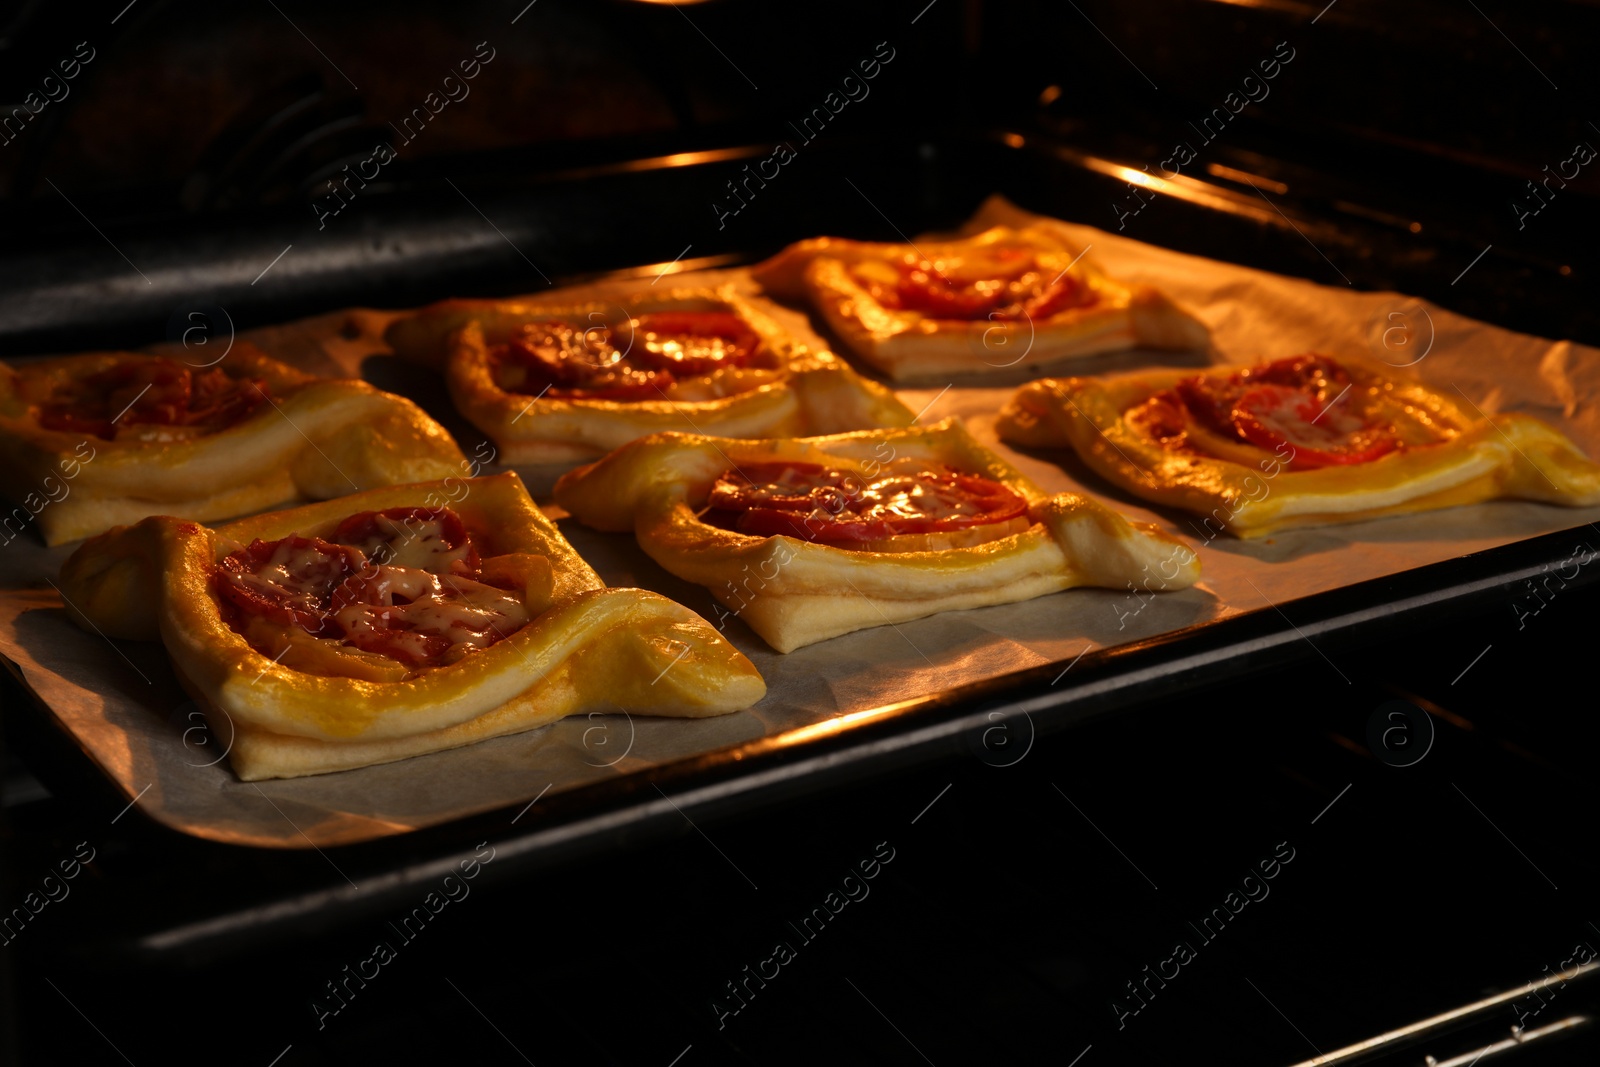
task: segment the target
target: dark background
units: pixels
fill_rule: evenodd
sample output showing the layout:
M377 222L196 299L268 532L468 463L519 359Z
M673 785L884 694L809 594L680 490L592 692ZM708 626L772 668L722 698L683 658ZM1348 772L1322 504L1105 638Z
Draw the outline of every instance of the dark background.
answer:
M336 1063L353 1057L519 1063L1010 1063L1295 1062L1553 972L1580 942L1600 946L1593 846L1593 571L1519 628L1513 588L1427 622L1342 636L1066 731L982 735L866 781L820 780L806 795L604 841L555 862L496 860L410 944L390 932L408 905L361 911L316 905L318 892L402 868L426 847L267 855L186 841L144 823L81 765L17 691L7 692L2 902L9 907L86 840L96 860L0 954L1 1055L14 1062ZM162 341L189 309L222 307L237 329L356 302L399 306L453 294L504 294L639 264L750 259L815 232L886 238L956 222L997 189L1033 209L1116 230L1129 176L1190 141L1200 155L1122 231L1143 240L1327 282L1401 290L1528 333L1597 342L1595 161L1533 214L1527 183L1600 138L1592 61L1600 15L1591 4L1202 2L845 4L568 2L215 5L143 1L4 6L0 98L20 105L85 40L96 58L0 146L0 348L7 354ZM410 144L391 131L482 40L496 57ZM811 944L789 931L883 841L895 857ZM1283 842L1295 857L1211 944L1189 930ZM1402 746L1375 753L1367 729L1396 698L1425 709L1435 740L1414 766ZM1191 130L1283 42L1295 57L1210 145ZM813 143L791 130L883 42L895 56ZM321 229L314 203L386 137L399 157ZM797 956L720 1030L711 1002L786 939ZM736 216L718 218L727 183L786 139L798 156ZM313 1003L382 939L398 954L321 1029ZM1383 1063L1442 1059L1508 1036L1510 1008ZM1198 954L1119 1029L1116 1003L1182 939ZM1592 1062L1595 1040L1579 1025L1571 1042L1529 1041L1513 1062ZM1595 994L1577 982L1545 995L1534 1028L1593 1011ZM226 927L176 946L152 944L151 933L218 918Z

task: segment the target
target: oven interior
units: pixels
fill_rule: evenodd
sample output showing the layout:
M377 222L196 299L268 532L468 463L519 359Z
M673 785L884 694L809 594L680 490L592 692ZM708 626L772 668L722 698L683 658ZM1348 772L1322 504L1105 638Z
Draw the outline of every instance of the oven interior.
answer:
M1583 846L1597 736L1582 679L1598 599L1587 567L1531 618L1513 607L1524 591L1400 630L1376 626L1062 732L1028 735L1015 762L967 745L914 765L646 836L619 831L604 850L521 864L509 855L412 938L401 914L331 905L341 881L408 877L433 844L268 854L186 840L141 821L94 775L8 678L0 901L21 900L38 873L89 841L96 862L0 954L0 1060L332 1063L360 1055L472 1055L487 1062L741 1063L1304 1062L1502 993L1517 996L1329 1062L1558 1064L1593 1054L1597 984L1588 970L1551 979L1600 943L1594 850ZM219 13L197 3L140 1L86 18L61 6L22 4L5 11L3 95L19 101L86 37L95 55L0 151L0 343L6 355L161 341L196 320L242 329L353 304L403 306L452 295L512 294L619 269L749 261L813 233L889 239L958 223L987 195L1173 248L1358 289L1397 289L1510 328L1597 344L1594 173L1544 184L1578 144L1600 138L1584 116L1592 6L1250 2L797 4L605 2L295 5ZM463 97L395 129L482 40L494 51ZM385 137L407 143L347 202L332 190ZM1159 185L1140 184L1183 143L1196 157ZM796 149L774 178L751 182L780 140ZM371 978L370 961L380 940L399 949ZM842 880L892 850L871 880Z

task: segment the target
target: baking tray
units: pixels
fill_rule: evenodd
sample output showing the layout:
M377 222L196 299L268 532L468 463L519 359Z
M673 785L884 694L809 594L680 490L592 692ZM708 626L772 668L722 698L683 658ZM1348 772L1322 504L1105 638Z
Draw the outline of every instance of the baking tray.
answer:
M1028 737L1214 680L1293 659L1322 659L1336 685L1336 652L1355 631L1365 639L1387 627L1407 627L1439 611L1459 611L1498 602L1509 607L1520 583L1570 558L1586 527L1552 530L1552 509L1509 504L1494 506L1494 515L1509 526L1460 534L1456 558L1419 566L1417 559L1401 560L1364 582L1347 575L1319 595L1274 598L1266 587L1259 608L1208 615L1191 603L1149 608L1115 631L1114 592L1078 591L1051 598L1106 613L1099 626L1087 625L1029 666L965 680L956 671L935 691L858 706L846 717L822 715L813 723L673 755L559 792L531 782L527 798L405 835L405 854L418 862L399 868L421 877L471 840L494 837L507 855L544 859L630 831L647 832L697 815L735 808L898 764L964 751L990 762L1004 762L1025 749ZM711 601L704 591L672 584L622 538L598 539L586 546L581 530L571 535L606 577L655 585L709 614ZM348 877L317 902L368 900L395 889L397 868L380 844L351 845L340 867L389 872L384 878ZM881 656L912 655L917 638L885 629L839 640L857 640L861 663L876 667ZM1019 457L1042 482L1063 476L1049 457ZM1078 471L1079 479L1134 514L1143 510ZM1117 357L1085 369L1105 370L1140 364L1140 357ZM1407 518L1384 523L1404 546ZM1041 616L1026 624L1041 632L1061 621ZM734 639L760 656L759 644L733 630ZM1559 518L1577 523L1597 516L1558 511ZM1238 219L1254 227L1264 221L1241 210ZM121 787L131 801L140 785L129 781ZM1017 614L1029 604L984 611ZM160 654L151 654L145 664L159 673ZM53 717L41 721L48 730L60 725Z

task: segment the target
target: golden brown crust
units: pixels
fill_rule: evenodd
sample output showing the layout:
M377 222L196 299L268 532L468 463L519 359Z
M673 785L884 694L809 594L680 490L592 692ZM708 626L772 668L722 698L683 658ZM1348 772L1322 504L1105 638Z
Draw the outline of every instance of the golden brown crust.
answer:
M1512 497L1580 507L1600 502L1600 467L1590 462L1573 443L1547 424L1523 414L1502 414L1484 418L1421 385L1391 379L1380 366L1363 360L1339 359L1359 383L1386 383L1396 400L1418 407L1452 434L1441 443L1400 450L1368 462L1295 471L1265 459L1256 465L1169 451L1126 417L1129 411L1196 371L1152 371L1107 378L1044 379L1023 386L1003 410L996 426L1003 440L1025 447L1072 447L1095 472L1143 499L1203 515L1209 537L1223 530L1240 538L1254 538L1287 529L1356 521ZM1237 367L1217 367L1200 373L1221 378L1237 373Z
M34 514L47 544L57 545L159 513L208 522L279 506L388 485L464 474L470 467L447 432L411 402L358 381L317 379L271 359L241 341L219 367L235 378L264 378L273 397L244 419L220 431L184 440L105 439L91 435L41 427L35 404L59 382L104 370L126 360L152 358L138 353L96 353L38 360L11 367L0 365L0 439L9 461L0 466L0 494L19 506L0 521L0 535L10 540Z
M532 728L574 711L618 707L645 714L695 717L737 711L760 699L766 690L754 666L689 609L643 590L607 589L533 504L516 474L387 488L257 517L214 529L161 516L89 540L66 562L59 581L70 611L79 622L109 635L145 639L158 632L183 683L210 714L233 723L243 744L234 766L242 778L288 777L381 762ZM457 510L485 556L519 553L547 557L554 571L553 601L516 633L446 666L422 669L401 681L375 681L315 674L289 667L255 650L225 619L211 580L218 559L254 539L327 535L351 513L405 506L443 506Z
M671 573L705 586L780 653L869 626L904 621L950 610L1013 602L1080 585L1122 586L1129 581L1154 581L1152 588L1184 588L1198 579L1198 558L1182 542L1146 524L1136 524L1076 493L1047 496L1015 469L977 443L954 418L928 427L867 431L810 438L752 441L671 433L647 437L566 476L556 486L556 500L581 522L605 531L634 531L643 549ZM776 461L817 463L853 471L869 479L891 462L920 463L982 475L1006 485L1029 503L1027 530L971 547L917 552L885 553L842 549L783 536L752 536L707 525L696 517L717 478L733 466Z
M802 241L753 269L753 276L771 296L807 300L857 356L895 381L913 381L1044 367L1064 360L1140 346L1167 349L1203 349L1209 336L1201 322L1152 287L1122 285L1094 267L1056 226L1043 221L1020 229L999 225L967 239L914 244L870 243L828 237ZM855 277L852 269L867 261L895 264L909 254L921 257L981 257L1003 247L1038 254L1040 263L1071 273L1098 296L1094 305L1068 309L1041 319L953 321L883 306Z
M887 388L862 378L830 353L809 351L789 337L758 303L727 286L716 289L684 289L642 293L619 303L548 304L455 300L439 303L391 324L384 336L398 355L441 368L456 408L495 442L503 462L528 465L592 460L627 442L655 432L678 430L745 436L835 432L866 427L907 425L914 416ZM695 383L696 398L664 397L642 401L552 399L505 391L494 380L488 351L528 322L556 320L587 328L664 310L734 311L761 337L763 353L750 368L728 368Z

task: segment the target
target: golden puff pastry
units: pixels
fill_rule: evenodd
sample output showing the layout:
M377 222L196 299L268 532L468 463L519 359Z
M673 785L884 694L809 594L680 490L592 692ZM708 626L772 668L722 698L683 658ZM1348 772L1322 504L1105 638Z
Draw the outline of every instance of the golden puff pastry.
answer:
M982 447L956 419L929 426L757 442L672 433L644 438L563 477L556 485L556 501L581 522L604 531L633 531L644 550L669 572L704 586L780 653L867 627L896 623L947 611L1015 602L1086 584L1118 588L1139 581L1150 589L1185 588L1198 579L1199 563L1192 549L1148 524L1134 523L1080 494L1046 495L1008 464Z
M1123 285L1098 270L1056 225L1042 221L1020 228L997 226L971 237L913 244L872 243L827 237L801 241L752 270L753 277L774 298L809 302L856 356L897 382L998 373L1017 367L1034 368L1073 358L1142 346L1161 349L1202 349L1208 342L1206 327L1153 287Z
M162 640L181 683L206 713L215 737L231 740L231 767L245 781L316 774L402 759L530 729L587 710L623 710L651 715L702 717L740 710L763 698L766 686L754 666L699 616L662 596L636 589L607 589L535 506L516 474L377 489L212 528L161 515L85 542L62 568L60 587L69 611L81 626L115 638Z
M616 304L547 305L458 300L444 302L392 323L385 337L399 356L441 367L456 408L496 443L503 461L512 464L568 463L592 459L648 433L673 430L753 436L830 432L910 424L914 415L885 387L862 378L832 353L811 351L794 341L756 302L726 287L638 294Z
M1222 531L1246 539L1299 527L1332 524L1509 498L1578 506L1600 503L1600 469L1560 432L1531 416L1512 413L1485 416L1417 383L1392 378L1382 367L1363 360L1308 354L1246 368L1218 367L1203 371L1152 371L1108 378L1045 379L1025 385L1004 408L997 426L1002 439L1023 447L1072 447L1094 471L1145 500L1204 515L1203 536L1209 541Z
M42 359L0 368L0 438L8 461L0 466L0 494L17 505L0 520L0 538L10 541L36 516L46 544L61 544L160 513L204 522L381 486L464 474L472 469L446 431L409 401L357 381L317 379L274 360L241 341L220 365L203 369L166 357L120 351Z

